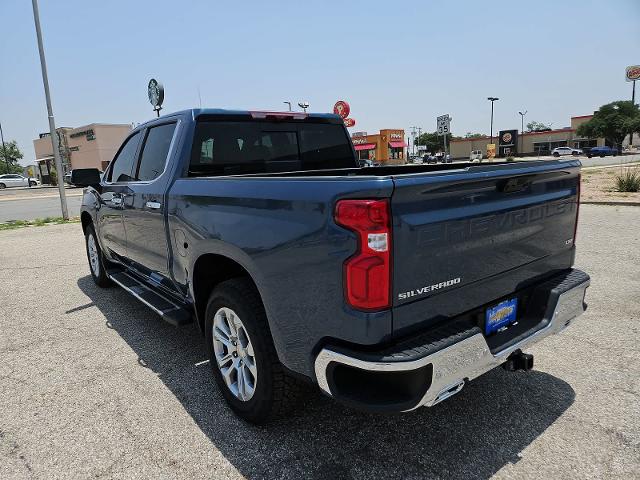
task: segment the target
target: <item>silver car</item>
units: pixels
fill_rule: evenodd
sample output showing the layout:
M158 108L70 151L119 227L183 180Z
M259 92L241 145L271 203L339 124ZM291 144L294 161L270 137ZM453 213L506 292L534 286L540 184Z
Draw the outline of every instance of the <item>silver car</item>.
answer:
M552 152L553 157L558 157L562 155L573 155L575 156L584 154L582 150L568 147L556 147Z
M27 187L36 186L38 183L37 179L24 177L23 175L17 174L4 174L0 176L0 189L11 187Z

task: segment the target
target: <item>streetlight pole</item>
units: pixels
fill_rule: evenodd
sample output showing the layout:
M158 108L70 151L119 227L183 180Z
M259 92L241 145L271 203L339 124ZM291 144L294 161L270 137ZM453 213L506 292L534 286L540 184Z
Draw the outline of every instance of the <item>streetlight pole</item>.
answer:
M285 101L282 103L288 104L288 111L290 112L292 111L291 102L289 101Z
M526 110L523 112L520 111L518 112L521 117L521 123L520 142L520 146L521 148L520 153L521 158L523 154L523 137L522 137L524 130L524 117L527 113L528 111Z
M490 97L486 98L491 102L491 112L490 133L490 144L493 144L493 124L494 106L494 102L499 100L499 98L497 97Z
M38 42L39 54L46 100L49 124L50 130L50 134L57 173L57 180L60 198L62 214L63 219L67 221L69 217L65 193L63 177L64 175L59 149L58 140L56 133L55 122L51 102L46 63L43 45L38 6L37 0L32 0L33 13Z

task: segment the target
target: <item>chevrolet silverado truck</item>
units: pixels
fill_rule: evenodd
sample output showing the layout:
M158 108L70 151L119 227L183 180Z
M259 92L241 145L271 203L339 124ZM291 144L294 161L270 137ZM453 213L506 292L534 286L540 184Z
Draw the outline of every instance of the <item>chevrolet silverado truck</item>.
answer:
M206 340L212 373L230 407L242 418L258 424L286 411L307 383L349 406L376 412L399 412L436 404L459 392L465 383L500 365L510 370L529 370L534 358L521 350L546 336L560 332L584 312L589 276L573 267L580 191L580 161L569 160L360 167L345 125L337 115L197 109L167 115L134 128L102 176L93 169L73 170L73 184L84 186L81 218L91 276L99 287L118 285L177 327L194 321Z

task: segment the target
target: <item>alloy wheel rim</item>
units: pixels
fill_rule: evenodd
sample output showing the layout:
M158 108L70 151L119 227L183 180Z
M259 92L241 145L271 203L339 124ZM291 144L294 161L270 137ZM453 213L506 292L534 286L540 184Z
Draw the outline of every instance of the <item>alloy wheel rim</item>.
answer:
M257 367L253 347L247 331L240 317L230 308L222 307L215 313L213 322L212 333L215 360L218 368L221 373L227 387L235 397L242 401L248 401L254 396L257 380Z
M93 235L89 235L88 240L88 246L89 260L91 269L95 276L99 276L100 268L98 252L94 237Z

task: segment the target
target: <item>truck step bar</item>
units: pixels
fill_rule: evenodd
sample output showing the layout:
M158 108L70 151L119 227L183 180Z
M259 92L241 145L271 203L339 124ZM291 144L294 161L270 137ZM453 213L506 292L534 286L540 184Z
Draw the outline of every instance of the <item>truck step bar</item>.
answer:
M191 323L193 319L191 312L186 308L175 303L175 301L169 299L128 273L120 270L108 270L107 275L112 281L160 315L166 322L177 327Z

